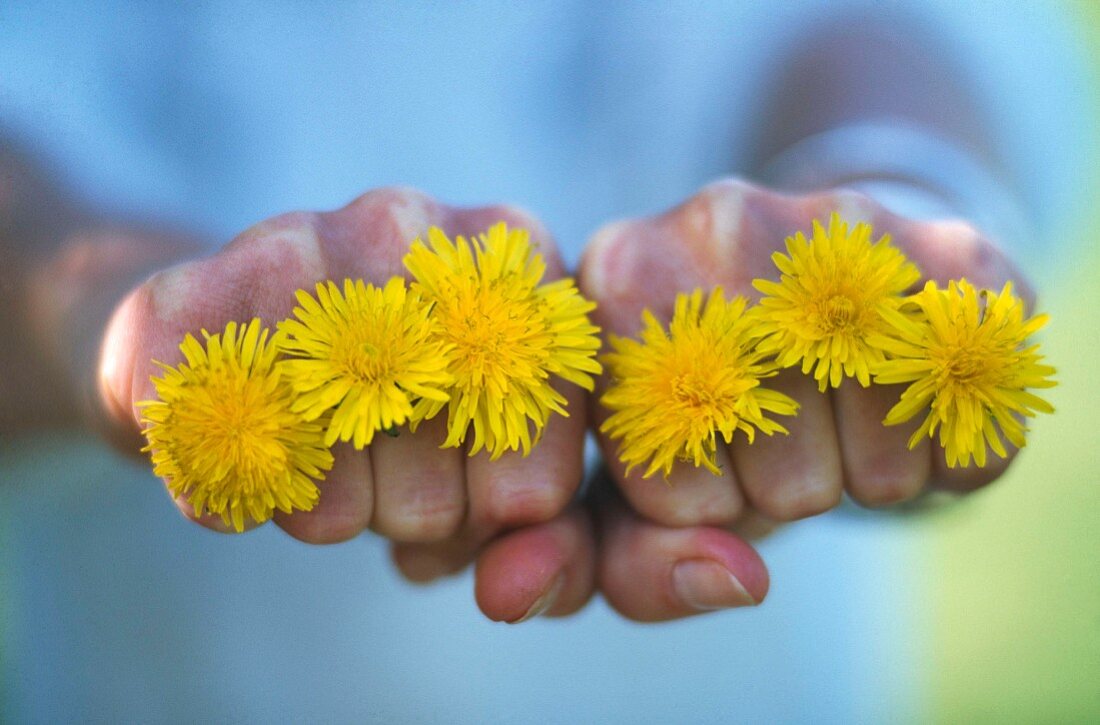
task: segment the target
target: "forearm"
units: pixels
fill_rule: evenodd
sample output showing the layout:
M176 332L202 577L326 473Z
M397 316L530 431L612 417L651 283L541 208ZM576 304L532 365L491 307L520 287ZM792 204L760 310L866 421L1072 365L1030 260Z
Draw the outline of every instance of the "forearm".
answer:
M8 434L49 428L110 427L96 384L100 340L113 308L124 294L151 271L197 252L198 246L181 234L165 234L137 224L105 217L64 193L57 182L25 154L0 139L0 309L5 310L0 323L0 432Z

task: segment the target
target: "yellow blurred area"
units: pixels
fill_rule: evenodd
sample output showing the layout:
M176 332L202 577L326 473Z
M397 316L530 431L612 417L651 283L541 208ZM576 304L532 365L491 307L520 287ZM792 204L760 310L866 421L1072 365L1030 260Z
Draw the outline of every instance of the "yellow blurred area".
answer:
M913 531L927 597L924 621L933 631L926 662L935 719L942 722L995 723L1100 722L1100 424L1100 245L1097 240L1100 218L1096 197L1100 168L1098 159L1082 220L1068 226L1079 241L1069 244L1083 257L1056 261L1057 273L1039 282L1041 310L1051 313L1052 321L1040 337L1049 362L1057 368L1059 385L1047 395L1058 411L1034 422L1028 447L1007 476L989 489L927 518ZM1090 28L1094 68L1100 69L1100 3L1083 3L1076 8Z

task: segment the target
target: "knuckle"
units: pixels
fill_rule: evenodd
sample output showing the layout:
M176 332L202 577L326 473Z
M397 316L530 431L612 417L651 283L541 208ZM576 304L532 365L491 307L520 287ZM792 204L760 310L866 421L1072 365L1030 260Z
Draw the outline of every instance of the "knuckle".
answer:
M663 230L661 241L665 248L674 247L683 260L678 274L680 287L721 285L733 292L749 292L751 278L766 272L767 267L761 270L761 262L769 260L772 243L770 235L762 235L757 228L761 220L769 218L777 198L742 180L730 178L709 184L682 204L666 213L660 220Z
M552 277L560 276L564 271L557 248L552 235L548 229L536 215L523 207L511 204L496 204L460 211L449 221L457 234L476 235L483 233L495 224L503 222L511 229L524 229L529 233L530 243L535 250L542 255L548 264L548 269Z
M749 182L737 177L726 177L709 183L701 188L691 200L705 201L715 207L724 208L727 214L739 215L745 203L765 193L762 189Z
M461 524L465 510L464 499L454 491L437 487L422 487L413 494L380 509L377 530L382 534L396 541L422 543L435 542L452 536Z
M948 280L964 277L972 279L984 277L992 265L994 254L992 246L972 223L959 219L949 219L929 223L927 243L928 255L938 262L936 266L942 279L936 281L946 284Z
M374 283L382 283L392 276L404 276L403 258L413 240L425 235L430 227L440 225L448 215L448 209L430 196L416 189L405 187L384 187L367 192L343 208L326 215L332 239L326 246L330 265L340 268L342 274L362 277Z
M153 310L153 314L162 319L172 319L191 309L190 292L201 277L199 273L200 262L185 262L157 272L144 283L143 288L147 293Z
M237 236L214 256L170 268L154 276L149 282L159 315L165 319L183 319L199 321L206 326L217 326L229 320L243 321L256 315L271 323L286 316L293 307L295 290L311 288L313 284L329 276L330 260L329 245L322 236L323 215L313 212L296 211L276 216L254 225Z
M354 514L340 514L312 515L300 513L295 516L289 516L280 522L280 526L293 538L308 544L323 545L343 542L351 539L360 534L366 527L362 517Z
M717 182L703 188L670 212L682 240L694 244L699 244L727 250L738 243L741 215L744 210L744 195L739 182Z
M852 482L849 492L852 498L860 505L871 508L876 508L899 504L912 499L922 491L924 482L911 475L907 475L903 472L888 472L874 475L865 475Z
M385 187L366 193L349 206L362 215L363 227L383 237L394 238L407 244L410 240L425 233L429 227L441 217L442 206L432 197L416 189L405 187Z
M188 332L195 334L201 329L213 330L231 320L244 321L256 313L252 300L257 281L253 269L240 255L228 254L224 250L216 256L178 264L158 272L148 279L145 286L151 301L152 315L164 332L174 334Z
M687 241L706 245L721 253L730 254L740 247L742 238L741 228L745 205L753 187L737 179L723 179L705 186L695 195L672 211L679 231Z
M867 194L851 189L838 189L828 193L829 199L829 206L847 222L853 225L860 222L873 224L883 211L882 207ZM823 223L828 221L822 219Z
M991 255L989 243L981 235L977 228L969 222L960 220L945 224L949 236L947 242L954 247L959 265L962 269L969 270L981 269L989 262Z
M377 188L364 194L361 199L380 206L405 205L417 205L428 207L438 204L433 196L415 187L398 185L392 185Z
M500 525L511 526L539 523L550 520L560 513L569 503L571 490L568 486L554 485L545 482L511 483L492 486L489 502L489 514L492 520Z
M995 481L1006 472L1016 455L1016 451L1011 451L1008 459L993 458L985 468L973 466L962 468L945 468L933 483L936 488L961 493L971 493L987 486Z
M317 215L313 212L294 211L272 217L253 225L239 234L226 246L226 250L241 246L262 245L287 234L292 235L306 233L314 233Z
M297 211L276 216L263 221L243 231L227 244L217 256L223 263L242 273L253 270L260 274L266 274L272 271L290 270L320 278L324 275L325 267L318 231L318 217L317 213Z
M777 486L754 502L757 509L768 518L781 522L788 522L806 518L824 513L834 508L841 502L841 487L823 485L797 489L785 486Z
M457 562L450 556L434 547L424 547L416 545L399 545L393 547L391 556L395 565L402 576L412 583L426 584L443 577L458 573L467 562L465 561Z
M632 220L618 220L604 225L592 235L582 258L580 274L580 284L586 294L599 298L623 296L629 291L636 261L634 246L631 242L636 228L636 222Z
M550 237L549 233L542 221L534 214L524 207L511 204L502 204L486 207L484 211L487 216L506 223L510 226L526 228L531 234L532 242L538 246L543 246L549 243Z
M635 508L647 518L665 526L682 527L705 525L727 525L737 520L744 508L743 502L739 496L731 495L728 488L722 487L705 495L686 498L679 496L677 487L673 487L660 497L638 496L640 492L628 489L628 496Z
M229 294L226 304L239 310L238 316L258 315L272 321L285 316L293 306L294 292L325 278L327 266L317 228L317 214L296 212L271 219L248 230L232 242L211 262L210 276L220 282L215 286L206 281L205 295Z

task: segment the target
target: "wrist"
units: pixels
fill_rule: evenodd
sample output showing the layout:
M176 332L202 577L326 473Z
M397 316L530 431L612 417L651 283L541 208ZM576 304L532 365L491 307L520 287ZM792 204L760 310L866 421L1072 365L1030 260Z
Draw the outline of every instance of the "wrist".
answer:
M75 408L57 383L61 378L60 372L42 352L30 320L30 302L28 292L28 264L5 239L0 239L0 312L0 388L0 433L9 434L59 426L74 418Z
M163 235L136 228L98 226L70 233L53 254L27 270L24 291L24 315L31 360L36 358L53 379L51 387L67 401L50 420L53 425L89 427L107 434L115 441L129 447L135 440L131 415L101 393L99 382L104 332L115 308L126 294L156 270L196 253L197 245L182 237Z
M759 175L762 180L776 187L794 191L807 191L829 188L845 188L865 193L893 212L914 219L964 218L971 221L1006 248L1020 250L1032 237L1029 221L1022 212L1023 205L1001 174L976 153L962 144L940 135L933 129L890 119L877 119L852 122L811 135L782 150L761 168Z

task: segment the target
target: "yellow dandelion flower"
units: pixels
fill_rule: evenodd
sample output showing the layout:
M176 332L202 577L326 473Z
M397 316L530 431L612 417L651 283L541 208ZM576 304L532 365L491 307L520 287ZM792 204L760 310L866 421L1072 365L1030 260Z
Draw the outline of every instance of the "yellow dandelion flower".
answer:
M943 290L930 281L901 310L887 314L894 328L894 338L878 340L892 358L876 367L875 382L884 384L911 383L885 418L886 426L905 422L921 411L929 410L921 427L910 437L910 449L925 436L932 437L939 427L939 443L945 448L948 466L969 465L972 456L979 467L986 464L986 443L1001 457L1007 454L997 429L1015 446L1024 447L1026 429L1019 416L1032 417L1036 412L1053 413L1053 407L1027 389L1053 387L1054 368L1043 364L1036 345L1028 345L1027 338L1048 323L1047 314L1024 319L1024 302L1013 294L1010 282L1000 292L978 291L964 279Z
M745 313L746 300L739 295L726 302L721 288L713 290L704 308L702 291L678 295L668 333L647 309L643 314L641 341L611 336L613 351L601 357L611 373L612 383L600 402L614 413L601 425L601 431L620 442L620 458L627 466L627 471L649 460L644 478L661 469L667 478L677 458L720 474L716 464L717 434L728 444L739 429L753 442L756 428L768 435L788 430L764 414L795 415L799 404L782 393L761 387L761 379L775 375L776 365L754 348L751 316Z
M165 479L174 496L184 495L199 516L206 511L220 515L224 522L242 532L246 516L259 524L269 519L276 508L282 511L311 510L320 497L313 479L322 479L334 462L322 439L323 428L292 411L295 395L276 362L280 334L268 338L269 331L255 318L248 325L228 324L222 334L202 333L206 341L205 347L189 333L180 346L186 361L174 367L157 362L164 376L152 379L159 400L141 402L148 444L142 450L151 453L155 474Z
M882 317L884 311L896 309L902 299L901 294L919 279L919 271L892 245L888 234L872 245L871 240L872 228L860 222L849 233L847 224L834 213L826 231L818 221L814 220L812 239L808 240L801 232L786 239L787 256L777 251L771 257L782 274L780 282L758 279L753 282L754 287L766 296L760 301L760 323L756 332L766 338L760 343L762 351L774 353L781 368L800 364L803 374L813 373L822 392L830 385L837 388L844 377L855 377L864 388L870 384L870 368L884 360L883 351L867 341L870 336L886 333L889 327Z
M500 222L472 241L459 236L452 242L438 227L429 230L429 248L418 238L403 261L416 280L414 286L433 304L432 316L439 322L441 338L454 349L449 403L425 397L417 405L420 417L428 417L448 404L448 434L444 447L462 446L469 429L473 427L472 455L484 447L494 460L507 450L521 450L527 456L553 411L566 416L566 399L550 385L553 374L590 390L594 387L592 376L602 370L594 358L599 346L598 330L586 315L596 306L582 297L570 278L540 285L546 267L541 255L534 253L526 229L510 229Z
M342 292L332 281L316 284L316 297L301 289L295 294L299 305L292 313L298 318L285 320L278 326L286 335L282 348L293 357L284 363L292 385L299 395L294 410L312 421L334 409L325 434L325 445L351 440L358 450L370 444L377 430L390 430L407 422L418 422L414 403L423 399L445 404L448 399L450 348L439 339L428 307L418 293L408 291L402 278L392 278L383 288L346 278Z

